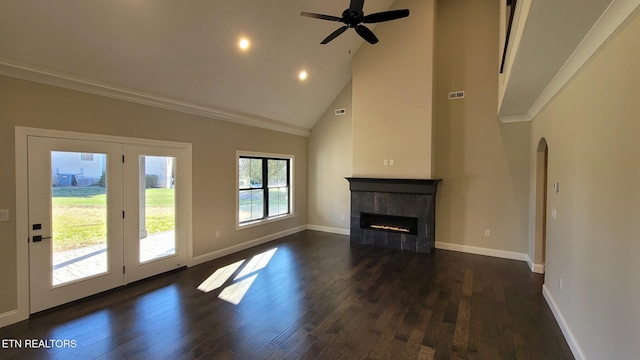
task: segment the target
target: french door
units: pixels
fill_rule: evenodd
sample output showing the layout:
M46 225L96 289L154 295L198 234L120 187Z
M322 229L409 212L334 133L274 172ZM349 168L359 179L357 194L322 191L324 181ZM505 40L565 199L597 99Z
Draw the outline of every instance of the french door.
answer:
M186 246L184 225L188 220L177 210L181 201L186 201L186 196L181 196L181 179L178 175L179 166L185 161L183 152L173 148L149 146L125 145L125 214L125 233L127 237L125 243L125 282L128 283L184 266L186 265Z
M186 243L183 224L185 220L176 209L176 204L180 201L177 190L180 183L179 168L183 155L179 150L160 147L126 145L118 143L29 136L28 143L29 232L30 313L33 313L123 285L150 276L186 265Z

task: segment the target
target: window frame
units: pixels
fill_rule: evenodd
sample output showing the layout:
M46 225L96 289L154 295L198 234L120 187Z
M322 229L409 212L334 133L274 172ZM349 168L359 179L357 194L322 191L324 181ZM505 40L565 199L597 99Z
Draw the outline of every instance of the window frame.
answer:
M244 229L252 227L292 218L296 216L294 205L295 189L294 185L295 171L295 156L291 155L243 151L236 151L235 192L236 196L236 230ZM239 163L241 158L261 159L263 163L262 176L263 174L262 187L258 188L252 190L263 189L263 218L240 222L240 191L250 191L252 188L240 188L240 172ZM268 205L269 189L267 172L268 170L266 166L268 160L286 160L288 163L287 173L288 187L288 205L289 209L288 213L270 216L268 216Z

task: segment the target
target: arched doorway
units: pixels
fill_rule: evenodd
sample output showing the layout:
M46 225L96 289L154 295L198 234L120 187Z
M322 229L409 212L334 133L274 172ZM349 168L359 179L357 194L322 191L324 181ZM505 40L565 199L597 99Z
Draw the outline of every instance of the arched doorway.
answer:
M546 139L542 138L538 145L536 155L536 164L535 217L534 252L534 262L533 271L539 273L544 273L545 269L546 255L546 230L547 212L548 156L549 151Z

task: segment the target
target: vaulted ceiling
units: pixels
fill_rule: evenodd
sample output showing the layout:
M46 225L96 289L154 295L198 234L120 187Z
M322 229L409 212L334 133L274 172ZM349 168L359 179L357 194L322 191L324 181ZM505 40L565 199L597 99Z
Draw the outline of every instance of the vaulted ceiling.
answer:
M507 59L504 78L500 78L502 83L499 116L504 122L531 121L538 113L545 106L616 31L640 6L640 0L518 0L516 8L517 13L510 39L510 51L507 55Z
M98 1L64 0L55 1L1 0L0 5L0 74L18 77L223 119L304 133L310 129L351 78L351 59L360 46L369 46L351 30L326 45L320 45L321 40L342 24L302 17L299 12L306 11L340 16L350 0L319 1L303 0L231 0L120 0ZM393 0L367 0L364 9L365 14L388 10ZM250 41L250 47L243 51L237 44L244 36ZM309 74L303 82L297 76L303 70Z

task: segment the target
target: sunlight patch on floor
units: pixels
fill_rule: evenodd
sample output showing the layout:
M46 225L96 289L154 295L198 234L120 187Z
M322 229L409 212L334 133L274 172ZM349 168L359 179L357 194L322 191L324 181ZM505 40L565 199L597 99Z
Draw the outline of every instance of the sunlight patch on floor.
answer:
M249 262L242 270L234 279L234 281L242 278L252 273L260 270L266 267L269 262L275 253L278 248L275 248L270 250L254 256Z
M228 286L217 296L221 299L236 305L238 305L241 301L251 286L254 280L257 278L258 274L256 274L238 282Z
M197 287L197 289L206 293L210 292L223 286L238 269L242 268L235 278L233 279L234 283L225 287L217 297L234 305L238 305L247 292L258 275L257 272L265 268L268 264L278 248L277 247L256 255L251 258L243 267L246 259L241 260L218 269ZM247 276L256 272L253 276L247 277Z
M204 292L209 292L218 288L222 286L233 274L244 262L244 259L237 262L218 269L196 288Z

